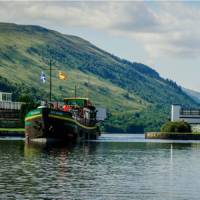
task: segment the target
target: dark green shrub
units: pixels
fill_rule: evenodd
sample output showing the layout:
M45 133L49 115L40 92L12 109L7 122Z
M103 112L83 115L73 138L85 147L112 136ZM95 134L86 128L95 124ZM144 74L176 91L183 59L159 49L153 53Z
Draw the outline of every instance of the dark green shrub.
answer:
M162 124L161 131L162 132L191 132L191 127L189 123L182 121L172 122L170 121L168 122L163 125Z
M24 124L25 115L30 111L33 109L37 108L38 104L34 102L32 98L26 95L19 97L19 101L23 102L26 104L22 104L20 111L20 118L22 123Z

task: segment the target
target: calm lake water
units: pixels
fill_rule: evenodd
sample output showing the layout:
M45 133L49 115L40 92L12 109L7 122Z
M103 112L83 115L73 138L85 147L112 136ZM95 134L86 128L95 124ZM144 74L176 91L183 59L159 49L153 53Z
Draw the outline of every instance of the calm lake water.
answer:
M0 199L46 199L101 200L131 200L135 199L140 200L187 200L200 199L200 195L199 191L200 185L200 143L193 141L187 141L145 140L143 135L122 135L117 134L113 135L103 134L98 141L92 141L85 144L73 146L31 146L25 145L23 140L0 138Z

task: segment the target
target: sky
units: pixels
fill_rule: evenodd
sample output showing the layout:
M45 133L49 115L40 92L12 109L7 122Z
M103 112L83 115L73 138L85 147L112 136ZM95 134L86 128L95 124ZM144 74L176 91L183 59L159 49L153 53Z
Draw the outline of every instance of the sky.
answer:
M198 91L200 91L200 2L196 1L114 1L22 1L0 1L0 22L8 22L20 24L38 25L53 29L66 34L79 36L87 40L99 47L113 54L134 62L139 62L147 65L159 72L162 77L174 80L184 87Z

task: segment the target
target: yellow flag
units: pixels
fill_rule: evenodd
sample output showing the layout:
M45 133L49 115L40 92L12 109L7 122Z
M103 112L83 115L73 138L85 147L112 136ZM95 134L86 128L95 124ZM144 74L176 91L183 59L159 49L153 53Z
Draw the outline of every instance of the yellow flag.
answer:
M59 71L58 76L60 80L66 80L67 78L66 74L62 71Z

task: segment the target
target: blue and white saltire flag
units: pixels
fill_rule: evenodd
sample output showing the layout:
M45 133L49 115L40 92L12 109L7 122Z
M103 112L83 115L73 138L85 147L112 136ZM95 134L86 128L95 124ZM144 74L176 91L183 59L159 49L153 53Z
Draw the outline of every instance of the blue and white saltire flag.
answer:
M44 84L46 80L46 77L43 71L42 71L40 77L40 79Z

